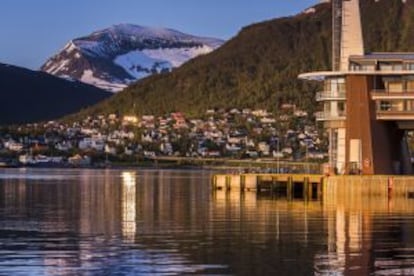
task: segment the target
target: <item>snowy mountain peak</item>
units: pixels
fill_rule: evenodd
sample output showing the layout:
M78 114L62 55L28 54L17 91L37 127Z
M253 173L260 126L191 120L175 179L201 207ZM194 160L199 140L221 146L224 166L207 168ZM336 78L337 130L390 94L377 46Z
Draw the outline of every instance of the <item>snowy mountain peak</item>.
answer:
M119 34L129 35L133 35L138 37L157 38L171 39L175 38L182 39L189 37L190 36L178 31L166 28L158 27L146 27L138 25L128 24L118 24L111 27L100 32L108 32Z
M174 68L199 55L208 53L222 45L224 41L213 38L198 37L167 28L150 27L128 24L118 24L83 37L74 39L68 42L60 52L48 60L40 69L46 72L62 77L76 79L99 87L114 92L121 90L133 81L155 73L167 72Z

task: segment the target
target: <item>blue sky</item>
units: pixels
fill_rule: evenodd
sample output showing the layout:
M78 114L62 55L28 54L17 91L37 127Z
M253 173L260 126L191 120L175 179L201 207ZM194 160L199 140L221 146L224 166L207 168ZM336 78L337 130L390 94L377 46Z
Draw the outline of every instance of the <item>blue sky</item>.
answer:
M318 0L160 0L0 0L1 13L0 18L0 62L12 64L33 69L37 69L45 62L47 58L54 54L70 40L119 23L129 23L147 26L167 27L191 34L203 36L209 36L228 39L236 35L243 26L269 19L295 14L317 3Z

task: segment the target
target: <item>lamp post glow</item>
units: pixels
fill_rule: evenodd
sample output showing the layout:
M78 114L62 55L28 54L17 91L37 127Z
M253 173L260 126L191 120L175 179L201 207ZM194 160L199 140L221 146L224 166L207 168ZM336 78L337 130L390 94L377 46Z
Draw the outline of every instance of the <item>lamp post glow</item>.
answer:
M279 157L280 151L279 146L280 148L279 142L279 138L277 138L276 141L276 151L277 149L276 156L277 160L276 161L277 168L275 169L278 171L276 171L279 175L280 171L280 167L279 160L280 162Z

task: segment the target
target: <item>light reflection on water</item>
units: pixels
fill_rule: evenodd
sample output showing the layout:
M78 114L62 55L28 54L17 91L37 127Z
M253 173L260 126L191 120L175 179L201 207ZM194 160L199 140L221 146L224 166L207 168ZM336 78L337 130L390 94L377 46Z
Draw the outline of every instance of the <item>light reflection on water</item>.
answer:
M288 201L284 198L257 195L251 192L215 192L210 189L210 173L203 171L107 170L11 170L0 170L0 275L47 275L108 274L169 275L192 274L241 275L395 275L414 274L414 199L363 194L352 188L352 193L342 190L342 186L327 191L324 200L305 202L301 200Z

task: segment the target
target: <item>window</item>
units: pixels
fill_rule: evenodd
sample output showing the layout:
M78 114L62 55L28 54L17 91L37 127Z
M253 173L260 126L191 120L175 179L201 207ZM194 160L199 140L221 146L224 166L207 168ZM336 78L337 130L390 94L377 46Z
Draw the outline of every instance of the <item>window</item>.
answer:
M393 62L395 63L387 62L381 62L379 66L381 71L398 71L403 70L403 65L400 61L399 63Z
M394 72L395 71L399 71L403 70L403 65L401 64L394 64L393 67Z
M345 93L345 79L343 78L332 78L334 79L329 79L325 81L325 87L324 87L326 92L330 92L335 95L341 94Z
M391 109L391 103L388 101L380 101L379 104L379 111L390 111Z
M386 63L380 63L379 67L381 71L390 71L392 70L392 66L390 64Z
M414 70L414 63L407 63L406 66L406 70Z
M324 105L324 112L326 113L330 113L331 107L330 102L325 102Z
M393 101L392 104L392 111L404 111L404 101L400 100L398 101Z
M406 83L406 91L409 92L413 93L414 91L414 80L407 80Z
M362 68L363 71L375 71L375 66L373 65L363 65Z
M351 63L350 66L350 71L360 71L362 70L362 66L358 64L354 63Z
M400 81L391 81L387 83L387 90L391 93L401 93L403 90L403 83Z
M412 100L407 100L406 103L406 111L410 111L413 112L414 110L414 101Z

